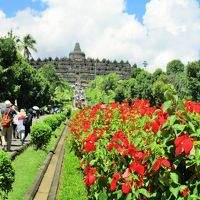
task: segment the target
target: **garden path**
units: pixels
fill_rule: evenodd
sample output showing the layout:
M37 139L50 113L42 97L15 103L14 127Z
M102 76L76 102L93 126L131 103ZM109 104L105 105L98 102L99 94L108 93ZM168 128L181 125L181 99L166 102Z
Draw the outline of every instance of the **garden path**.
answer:
M11 151L12 152L8 152L11 156L15 154L16 154L16 152L20 150L22 148L24 148L29 144L30 140L30 134L29 134L26 139L23 145L20 140L21 139L18 139L12 138ZM33 118L33 123L31 124L34 124L39 121L42 120L43 120L43 118L47 115L43 115L43 116L38 117L40 118ZM0 149L2 149L2 145L0 143Z

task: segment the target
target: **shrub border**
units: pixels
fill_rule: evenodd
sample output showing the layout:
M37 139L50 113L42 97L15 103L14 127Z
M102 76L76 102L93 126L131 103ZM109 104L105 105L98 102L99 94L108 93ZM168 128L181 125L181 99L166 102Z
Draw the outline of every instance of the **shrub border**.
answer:
M49 151L49 154L48 154L46 159L42 165L38 173L37 177L32 185L30 189L25 195L25 196L24 200L33 200L37 192L41 182L43 178L49 164L56 148L60 139L64 132L66 128L66 124L63 128L59 137L57 140L57 141L52 149L52 150Z

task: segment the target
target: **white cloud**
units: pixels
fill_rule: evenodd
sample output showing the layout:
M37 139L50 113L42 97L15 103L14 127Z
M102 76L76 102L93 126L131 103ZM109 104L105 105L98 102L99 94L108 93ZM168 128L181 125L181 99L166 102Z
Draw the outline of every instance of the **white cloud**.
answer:
M146 6L146 12L144 16L143 24L137 21L134 15L129 15L124 12L125 8L125 0L39 0L47 5L47 9L39 13L29 8L17 12L16 16L12 18L7 18L3 11L0 11L0 35L4 35L12 28L16 34L22 37L26 34L31 33L36 40L38 52L35 56L44 57L61 57L68 56L69 52L73 50L75 42L79 42L83 51L85 52L87 57L100 58L107 58L111 60L127 60L133 64L134 62L141 64L145 59L148 63L148 70L153 71L158 67L165 69L166 63L173 59L180 59L186 63L189 61L199 59L200 43L200 37L198 36L200 31L200 9L197 0L151 0Z

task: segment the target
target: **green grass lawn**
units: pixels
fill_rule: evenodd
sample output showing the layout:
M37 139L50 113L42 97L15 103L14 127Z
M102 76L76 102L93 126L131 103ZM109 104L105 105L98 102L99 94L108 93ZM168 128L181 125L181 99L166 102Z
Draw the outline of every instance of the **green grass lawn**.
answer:
M16 158L12 163L15 170L15 181L13 185L13 190L8 196L8 200L22 200L27 191L29 190L35 180L41 166L47 157L49 150L51 150L55 143L57 139L57 137L60 133L63 128L64 125L62 125L54 132L55 136L52 137L46 152L41 150L35 150L32 146L25 150L23 153L16 157Z
M75 155L73 151L71 153L70 148L70 143L68 139L67 140L67 145L64 159L64 163L63 170L61 176L60 188L59 189L57 200L87 200L86 190L85 189L82 171L80 170L79 165L80 167L80 162L76 156Z

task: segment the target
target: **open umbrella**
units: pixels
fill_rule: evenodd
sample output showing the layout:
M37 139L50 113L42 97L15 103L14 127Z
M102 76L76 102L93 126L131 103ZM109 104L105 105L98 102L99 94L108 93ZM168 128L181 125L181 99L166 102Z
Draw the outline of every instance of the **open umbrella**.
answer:
M35 110L39 110L39 108L40 107L36 106L31 107Z

